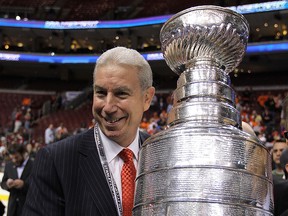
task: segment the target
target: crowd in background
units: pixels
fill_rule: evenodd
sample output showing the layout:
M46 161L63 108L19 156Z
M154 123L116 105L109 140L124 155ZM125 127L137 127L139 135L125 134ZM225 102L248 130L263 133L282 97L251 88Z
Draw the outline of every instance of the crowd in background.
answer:
M240 112L242 121L249 123L258 137L268 148L272 147L274 141L281 139L285 130L284 123L285 122L284 115L282 107L283 101L288 95L286 91L278 92L267 92L255 93L247 88L247 89L238 96L236 100L236 107Z
M287 95L286 91L278 92L255 92L248 88L247 89L237 94L235 104L241 115L242 120L250 124L258 137L267 147L271 149L275 141L280 139L285 131L284 124L282 104L283 100ZM73 134L82 132L92 127L95 123L93 119L89 122L85 122L79 123L80 127L76 127L72 130L68 130L65 126L65 121L57 125L53 122L45 126L46 128L40 137L33 137L31 136L36 119L31 110L29 98L24 98L20 106L17 105L10 115L13 122L8 129L2 126L0 133L0 156L3 166L7 158L7 154L6 150L8 145L12 145L16 143L21 143L25 144L30 155L34 158L38 150L42 147ZM156 94L152 101L151 108L144 115L140 125L140 129L145 131L152 135L166 128L167 126L168 115L173 106L173 99L171 93ZM54 112L61 108L61 103L53 97L50 102L51 102Z
M263 143L266 147L271 148L274 141L283 138L283 133L285 130L284 125L284 121L282 105L284 98L288 95L286 91L278 92L254 92L248 88L244 91L239 93L236 99L235 104L237 109L240 113L242 121L247 122L251 126L258 137ZM142 124L141 122L140 128L146 131L151 135L156 133L166 128L167 122L168 114L172 107L172 102L171 95L168 95L164 98L163 95L156 95L154 99L154 104L149 111L151 113L148 115L143 117Z

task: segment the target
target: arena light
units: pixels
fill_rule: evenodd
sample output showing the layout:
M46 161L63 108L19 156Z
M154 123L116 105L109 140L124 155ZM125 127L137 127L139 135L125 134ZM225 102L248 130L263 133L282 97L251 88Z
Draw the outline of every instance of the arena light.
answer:
M95 63L99 56L97 55L61 55L53 54L55 55L47 54L36 54L4 52L0 52L0 61L17 61L32 62L45 63L68 64L85 64L90 63L95 64ZM268 53L273 53L288 52L288 41L283 42L267 43L248 44L246 55L252 55ZM144 58L148 61L155 61L164 60L163 55L160 51L158 52L154 52L142 54Z
M287 52L288 50L288 43L287 41L285 42L273 42L260 44L258 43L252 43L248 45L246 52L248 54L255 54L277 52Z
M239 13L244 14L254 13L265 12L273 11L278 10L283 10L288 9L288 1L286 0L282 1L277 1L271 2L257 3L244 5L240 5L235 7L228 7L233 10L234 10Z
M121 28L125 28L141 26L162 24L166 22L172 15L167 15L163 16L151 17L148 18L134 19L119 21L31 21L27 21L19 20L19 21L11 19L0 19L0 26L5 27L35 28L46 29L89 29ZM227 7L239 13L243 14L254 13L258 13L271 11L286 10L288 9L288 1L287 0L283 1L277 1L261 3L250 4L231 7Z

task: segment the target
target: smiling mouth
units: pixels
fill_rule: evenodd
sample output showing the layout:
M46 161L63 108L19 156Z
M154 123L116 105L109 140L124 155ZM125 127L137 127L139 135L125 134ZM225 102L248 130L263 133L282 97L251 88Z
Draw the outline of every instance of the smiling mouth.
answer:
M105 119L107 123L111 124L116 123L125 118L126 117L123 117L115 119L111 119L103 118Z

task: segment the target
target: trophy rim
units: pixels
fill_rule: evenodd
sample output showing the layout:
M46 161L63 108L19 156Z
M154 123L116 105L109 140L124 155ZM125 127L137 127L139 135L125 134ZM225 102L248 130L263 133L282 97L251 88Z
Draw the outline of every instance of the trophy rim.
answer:
M234 16L236 16L242 19L243 22L248 30L249 32L249 24L245 17L241 14L233 10L228 8L224 8L219 6L213 5L203 5L199 6L191 7L177 13L171 17L165 22L160 31L160 35L162 35L162 33L165 29L167 25L168 25L174 20L185 14L195 11L202 10L202 11L207 10L216 10L227 13L231 14Z
M235 33L242 37L240 39L243 46L241 46L243 49L243 53L236 53L240 56L239 59L234 59L228 62L227 61L228 67L225 63L225 72L229 73L237 67L240 63L244 56L247 47L248 39L250 28L249 24L246 18L241 14L229 8L224 8L219 6L213 5L203 5L199 6L191 7L177 13L165 22L160 31L160 35L161 49L163 53L164 58L169 66L172 70L174 72L179 75L183 72L178 66L183 65L174 65L170 62L171 63L167 62L166 55L167 48L171 43L174 39L174 43L176 38L172 39L166 36L169 34L170 35L171 28L176 28L178 24L184 29L191 27L195 27L197 29L205 29L206 25L202 24L197 21L182 19L182 17L191 16L195 15L195 13L199 12L208 13L212 12L219 15L222 18L230 17L233 18L226 23L232 25L235 30ZM212 26L216 23L208 21L207 26ZM200 60L199 55L196 59ZM201 61L205 60L205 56ZM186 56L181 56L184 58ZM183 63L184 59L181 63ZM238 24L241 23L241 25Z

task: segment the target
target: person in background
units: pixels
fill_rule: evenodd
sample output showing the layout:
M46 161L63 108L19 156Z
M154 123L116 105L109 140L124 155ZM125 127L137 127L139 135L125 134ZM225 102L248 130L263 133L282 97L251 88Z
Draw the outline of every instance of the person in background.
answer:
M147 61L135 50L122 47L116 47L105 52L98 58L94 72L93 83L93 103L92 107L93 115L96 121L94 127L81 134L74 135L39 150L36 157L31 177L31 183L24 208L23 216L46 216L75 215L96 216L105 215L114 216L118 215L131 216L134 196L136 171L139 148L148 135L140 131L139 126L144 112L149 109L155 90L152 84L152 71Z
M51 124L47 127L49 128L46 128L45 133L45 143L46 145L54 142L55 140L55 135L54 128L53 124Z
M65 138L69 135L67 128L65 127L63 123L59 123L61 124L55 129L55 141L58 141Z
M17 133L20 128L22 125L22 110L18 107L17 106L17 110L15 114L14 129L14 133Z
M29 185L28 181L33 165L33 161L29 159L26 150L25 146L22 144L11 144L8 149L8 153L11 160L5 166L4 173L1 184L2 189L6 190L10 192L8 203L8 211L7 216L20 216L22 212L23 207L26 197Z
M149 124L146 117L143 117L141 122L140 125L140 129L143 131L147 131Z
M28 131L31 127L32 115L31 110L29 107L26 111L25 115L24 116L24 126Z
M272 171L273 178L282 179L284 179L285 178L283 169L282 168L280 162L280 157L282 153L282 152L287 146L286 140L284 139L278 139L280 140L276 140L273 145L272 152L273 161L275 165L275 169L273 170Z
M26 150L28 155L30 159L34 161L35 157L36 157L36 153L37 153L34 149L32 144L31 143L27 143L26 146Z
M280 163L284 173L285 173L285 179L277 179L273 181L274 201L274 216L287 216L288 214L288 148L286 147L283 151L280 158Z

